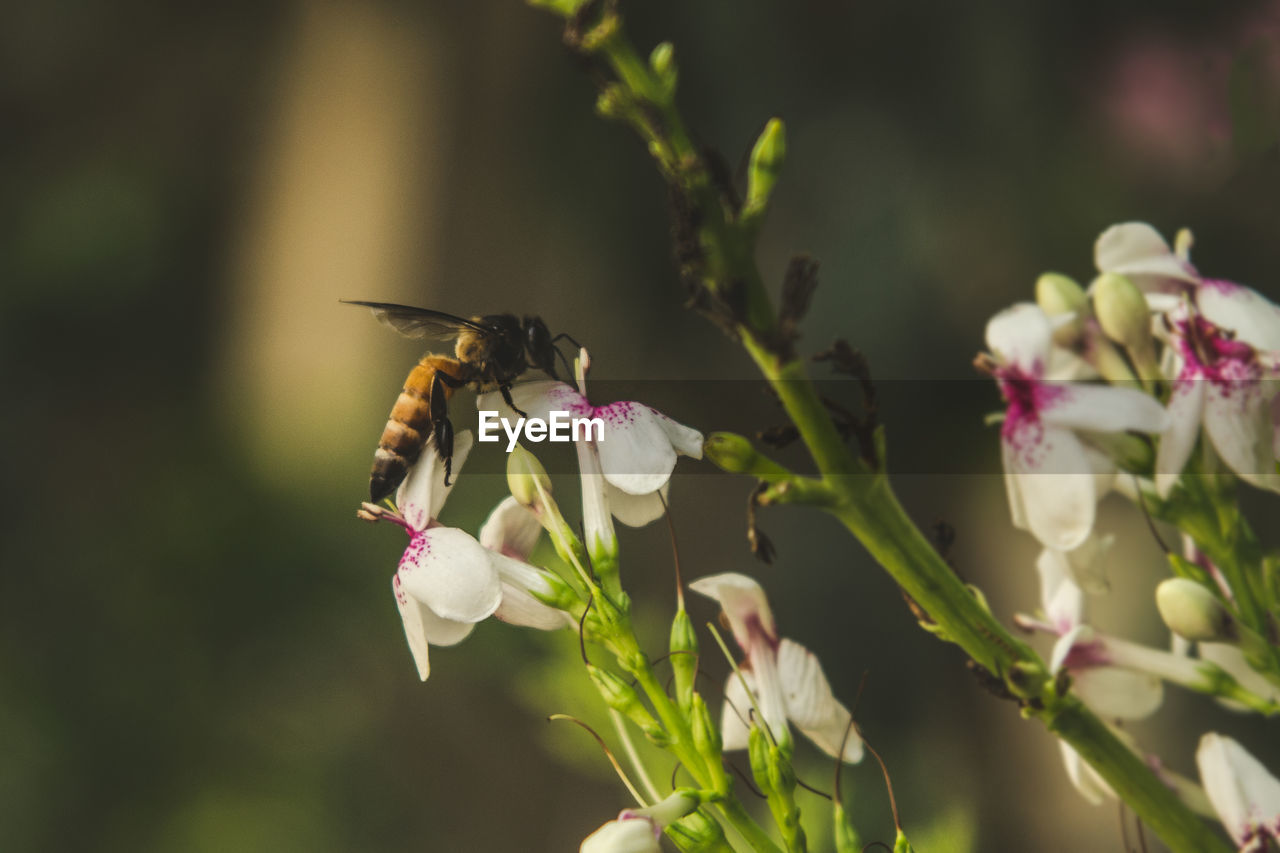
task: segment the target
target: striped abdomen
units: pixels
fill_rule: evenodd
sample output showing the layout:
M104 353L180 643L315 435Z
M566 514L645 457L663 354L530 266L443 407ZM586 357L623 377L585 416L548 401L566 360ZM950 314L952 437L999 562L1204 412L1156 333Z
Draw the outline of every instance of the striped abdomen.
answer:
M437 371L455 377L461 372L459 362L446 356L428 355L423 358L410 373L392 410L376 450L370 478L370 496L374 503L390 495L404 479L409 469L417 460L431 433L432 427L431 389ZM447 401L454 391L445 383L436 383Z

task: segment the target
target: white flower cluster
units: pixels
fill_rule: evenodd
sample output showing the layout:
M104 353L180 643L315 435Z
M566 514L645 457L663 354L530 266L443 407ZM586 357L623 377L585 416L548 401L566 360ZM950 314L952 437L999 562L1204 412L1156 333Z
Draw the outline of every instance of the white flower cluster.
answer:
M1040 614L1017 617L1021 626L1055 636L1049 668L1070 675L1073 692L1100 716L1115 721L1145 718L1162 705L1164 681L1224 697L1214 685L1234 683L1265 708L1280 708L1280 686L1248 663L1232 616L1233 590L1221 571L1186 538L1185 558L1213 582L1204 584L1183 578L1164 581L1155 597L1162 616L1174 633L1172 651L1145 647L1095 630L1085 619L1086 594L1107 591L1100 564L1112 541L1094 531L1097 502L1112 489L1140 501L1178 500L1192 459L1199 474L1229 472L1253 486L1280 492L1275 458L1280 450L1280 309L1249 287L1204 276L1189 262L1190 235L1183 231L1174 249L1147 223L1126 223L1109 228L1095 244L1096 280L1085 290L1063 275L1047 274L1038 281L1036 302L1016 305L996 315L985 329L989 354L978 361L995 378L1007 406L1001 429L1002 458L1013 524L1035 536L1044 548L1037 562L1042 592ZM1211 732L1202 739L1197 758L1206 797L1241 850L1262 850L1267 840L1280 838L1280 783L1233 740ZM1063 743L1064 758L1073 783L1093 803L1114 795L1104 781ZM1187 800L1204 799L1192 783L1161 770L1172 787L1191 790ZM1191 640L1199 642L1199 659L1188 656Z

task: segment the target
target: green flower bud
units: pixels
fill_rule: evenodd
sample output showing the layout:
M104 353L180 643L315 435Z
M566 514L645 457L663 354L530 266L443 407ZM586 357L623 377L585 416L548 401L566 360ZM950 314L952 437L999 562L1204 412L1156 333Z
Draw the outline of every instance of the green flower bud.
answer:
M669 102L674 95L677 84L677 70L674 58L674 50L671 42L662 42L655 47L650 55L650 65L657 79L661 90L660 95L663 100Z
M771 118L754 145L749 161L747 194L743 208L743 218L752 218L760 216L764 210L780 175L786 156L786 143L785 126L781 119Z
M727 432L714 432L707 436L703 445L704 455L716 466L729 473L743 473L751 470L758 455L750 441L742 436Z
M642 703L636 690L616 675L593 665L587 664L588 673L607 705L627 717L655 744L664 745L669 742L669 738L663 728Z
M673 670L676 700L680 708L687 711L692 697L697 670L699 646L693 624L686 610L682 606L677 612L673 621L670 634L670 664Z
M1103 273L1093 284L1093 298L1095 313L1104 332L1113 340L1122 345L1132 353L1143 350L1152 344L1150 309L1142 292L1127 277L1114 273Z
M842 804L836 800L833 809L834 840L837 853L861 853L862 844L858 835Z
M1210 591L1196 582L1183 578L1170 578L1159 584L1156 590L1156 604L1162 618L1168 628L1176 634L1188 640L1227 642L1235 640L1237 636L1236 624L1232 615Z
M753 777L760 788L767 795L772 794L772 786L770 782L770 745L767 737L759 725L753 723L748 735L748 755Z
M508 457L507 468L508 485L512 495L524 506L531 509L537 508L540 502L539 485L543 493L549 495L551 491L551 481L545 469L535 456L518 444Z
M667 833L679 849L685 853L706 853L731 849L718 822L702 811L696 811L676 821L667 828Z
M722 752L722 744L719 731L712 719L708 708L701 695L695 693L691 699L689 715L693 742L698 752L715 764L719 764Z
M1037 280L1035 290L1037 303L1046 315L1053 316L1077 312L1086 305L1087 299L1085 292L1078 283L1069 277L1058 273L1044 273Z

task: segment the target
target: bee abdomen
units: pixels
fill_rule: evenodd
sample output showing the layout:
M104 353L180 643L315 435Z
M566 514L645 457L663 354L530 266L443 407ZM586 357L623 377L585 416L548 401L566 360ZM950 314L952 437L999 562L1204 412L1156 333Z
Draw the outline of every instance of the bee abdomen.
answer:
M409 469L417 460L431 433L431 395L432 381L437 371L446 371L453 361L439 356L427 356L411 371L393 407L379 442L370 476L370 495L372 501L377 502L390 495L403 480ZM451 390L446 386L444 390L446 399Z

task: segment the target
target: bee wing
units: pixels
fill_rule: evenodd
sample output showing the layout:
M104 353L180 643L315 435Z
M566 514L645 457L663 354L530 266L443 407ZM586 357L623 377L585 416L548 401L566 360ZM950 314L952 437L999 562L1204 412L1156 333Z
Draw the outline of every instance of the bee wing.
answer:
M491 334L490 330L469 320L442 312L405 305L354 300L339 300L345 303L368 307L379 322L389 326L402 335L411 338L428 338L446 340L456 339L462 331L467 330L483 334Z

